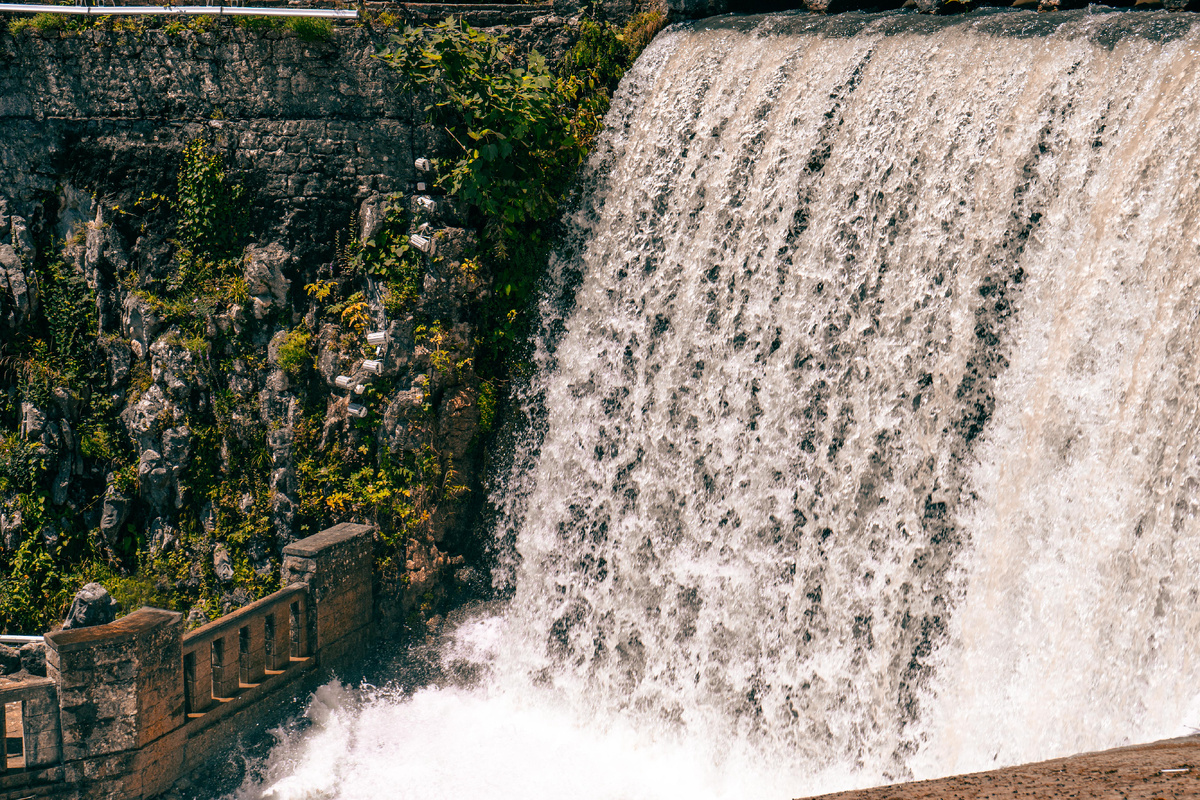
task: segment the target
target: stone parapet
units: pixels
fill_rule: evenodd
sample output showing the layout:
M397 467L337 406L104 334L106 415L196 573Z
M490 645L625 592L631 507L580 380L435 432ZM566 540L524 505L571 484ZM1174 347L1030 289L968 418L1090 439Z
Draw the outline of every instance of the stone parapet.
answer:
M184 635L179 613L146 607L108 624L45 634L47 678L12 681L0 679L0 730L4 730L4 709L20 702L24 765L18 769L0 769L0 800L36 797L124 800L154 797L267 720L335 669L362 655L372 631L373 526L343 524L289 545L285 550L284 589Z
M308 632L317 652L323 653L323 666L337 667L353 657L366 643L373 608L373 528L369 526L345 523L284 547L281 579L284 584L302 583L307 585L316 605L316 613L311 616Z

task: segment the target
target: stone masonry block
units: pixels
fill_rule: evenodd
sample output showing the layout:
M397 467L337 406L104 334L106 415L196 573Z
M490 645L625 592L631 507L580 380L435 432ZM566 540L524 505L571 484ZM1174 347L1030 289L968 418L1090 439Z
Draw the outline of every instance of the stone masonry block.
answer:
M181 650L182 618L178 613L144 608L109 624L46 634L50 662L59 664L62 755L67 759L96 758L135 749L183 723Z

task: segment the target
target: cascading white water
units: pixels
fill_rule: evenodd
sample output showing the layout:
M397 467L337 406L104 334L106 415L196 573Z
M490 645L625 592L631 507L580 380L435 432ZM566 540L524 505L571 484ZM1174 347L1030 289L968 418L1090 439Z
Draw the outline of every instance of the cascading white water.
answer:
M536 375L524 395L532 421L497 494L505 603L464 622L446 644L442 662L484 677L407 692L325 690L313 704L314 727L287 734L241 794L274 797L787 797L911 777L936 776L1169 736L1200 724L1200 543L1195 516L1200 497L1200 174L1200 27L1188 15L996 12L951 19L882 15L730 17L667 30L622 83L551 273Z

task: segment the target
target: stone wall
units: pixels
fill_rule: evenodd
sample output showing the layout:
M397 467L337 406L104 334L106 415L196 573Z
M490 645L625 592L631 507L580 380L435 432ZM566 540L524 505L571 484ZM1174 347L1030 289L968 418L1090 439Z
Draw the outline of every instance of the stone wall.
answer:
M474 236L446 203L438 207L438 258L428 258L408 313L387 314L379 281L340 268L335 250L352 236L372 237L389 202L412 207L416 157L431 155L444 142L421 121L420 100L398 93L386 68L372 56L393 31L339 25L327 41L305 42L288 30L250 30L224 19L212 30L152 28L0 33L0 436L12 433L38 446L55 517L96 540L103 558L115 562L132 526L143 565L188 551L190 574L164 576L182 608L202 603L225 612L255 599L233 576L275 574L285 545L330 523L332 510L306 514L298 480L297 426L303 424L321 448L397 453L433 450L468 490L449 503L429 500L428 524L399 559L411 574L380 591L397 625L420 625L455 588L463 547L444 544L447 536L467 537L482 496L482 459L477 434L481 381L469 368L480 309L491 280L462 267ZM200 332L164 315L162 300L177 300L178 252L172 208L184 148L199 138L223 155L230 182L246 189L250 232L242 263L246 298L220 297L212 310L199 315ZM31 350L7 351L4 344L46 335L47 272L55 261L86 283L97 310L90 359L107 361L81 387L62 380L42 400L31 400L13 369ZM386 6L389 12L413 23L433 21L450 11L553 56L567 46L567 19L577 8L569 4L507 7ZM348 394L334 384L338 374L356 375L366 355L359 335L326 307L355 296L366 297L371 327L390 331L377 427L368 430L347 417ZM52 552L57 531L22 518L20 497L0 492L0 565L32 536ZM219 477L237 470L239 447L266 456L266 481L233 494L195 488L194 474L212 469ZM101 415L134 444L134 452L96 459L83 452L80 430ZM280 348L301 328L311 333L311 368L289 374L280 362ZM416 328L436 319L454 368L438 372ZM197 433L221 423L217 452L200 456ZM322 279L336 284L335 298L321 306L304 288ZM251 516L269 520L252 535L231 533ZM214 399L220 393L234 405L217 421ZM185 339L207 339L207 353L188 351ZM136 467L136 487L117 478Z
M35 797L81 800L129 800L157 795L237 741L239 737L335 671L362 657L373 634L372 565L374 528L362 525L340 525L290 545L285 554L284 590L185 635L181 614L147 607L109 624L45 634L48 677L0 683L0 713L6 703L23 702L25 769L0 771L0 800ZM222 686L212 681L202 684L210 699L196 698L195 664L218 660L217 652L228 659L233 681ZM267 645L268 634L280 631L294 643L291 651L282 654ZM301 627L315 631L313 636L288 637L286 612L292 608Z

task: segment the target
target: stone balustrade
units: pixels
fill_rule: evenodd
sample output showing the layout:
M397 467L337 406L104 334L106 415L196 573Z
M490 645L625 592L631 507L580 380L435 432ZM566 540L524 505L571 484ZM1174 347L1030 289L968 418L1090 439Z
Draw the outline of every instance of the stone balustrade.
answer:
M268 720L334 670L347 666L363 654L373 631L373 527L344 523L284 548L283 589L186 634L180 613L145 607L109 624L45 634L47 678L0 682L0 731L6 730L5 708L16 712L6 729L19 731L20 758L0 758L0 800L32 797L125 799L154 797L234 743L245 730Z

